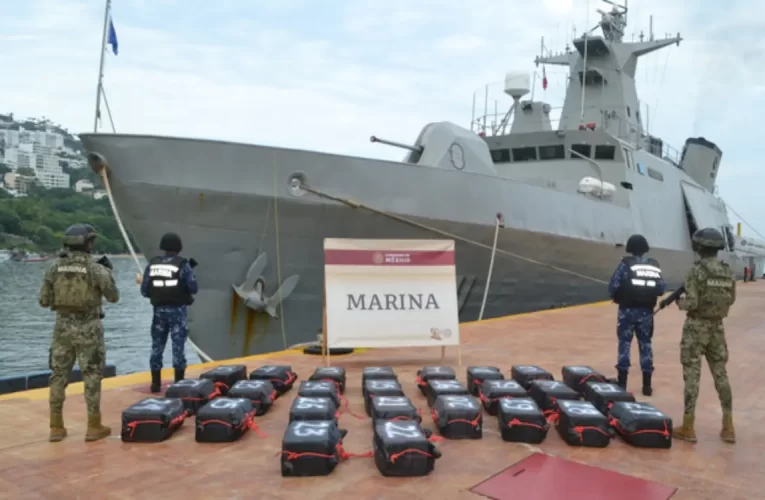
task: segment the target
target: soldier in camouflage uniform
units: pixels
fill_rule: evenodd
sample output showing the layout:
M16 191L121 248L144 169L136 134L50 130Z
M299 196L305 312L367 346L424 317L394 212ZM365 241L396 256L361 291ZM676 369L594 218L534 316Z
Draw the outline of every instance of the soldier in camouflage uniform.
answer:
M660 265L656 260L645 256L650 250L647 240L641 234L634 234L627 240L626 249L629 254L620 261L609 283L609 294L618 305L617 328L618 349L616 369L618 374L617 384L626 390L630 363L630 352L634 334L637 339L643 380L642 391L645 396L652 396L651 380L654 369L653 361L652 340L654 327L653 318L653 310L660 295L664 293L666 285L661 273Z
M717 252L725 248L725 241L722 234L715 228L704 228L695 232L693 239L694 250L700 258L689 271L685 281L685 295L678 300L678 308L687 312L680 345L684 382L684 413L683 426L672 433L675 438L696 443L694 423L701 371L701 358L705 357L714 381L723 411L721 437L724 442L735 443L735 435L732 416L732 393L726 369L728 354L723 322L736 298L736 287L735 276L729 265L717 259Z
M39 305L57 312L49 358L51 373L49 386L50 422L50 442L62 441L67 434L63 419L65 392L74 363L78 362L83 377L88 423L85 440L94 441L107 437L111 432L110 428L102 425L100 412L101 384L105 362L105 350L102 317L102 296L112 303L119 301L119 293L110 269L111 265L105 257L95 262L90 254L97 233L91 225L73 225L65 231L63 241L65 250L45 273L39 296Z
M169 337L172 343L172 356L176 382L184 378L187 364L185 353L185 345L188 334L187 306L193 304L193 296L198 290L198 285L192 269L195 262L178 256L182 249L182 241L176 233L167 233L161 238L160 247L166 255L154 257L146 268L141 283L141 292L143 296L149 298L154 308L151 330L152 344L150 360L150 368L152 377L151 392L158 393L161 389L161 371L164 351Z

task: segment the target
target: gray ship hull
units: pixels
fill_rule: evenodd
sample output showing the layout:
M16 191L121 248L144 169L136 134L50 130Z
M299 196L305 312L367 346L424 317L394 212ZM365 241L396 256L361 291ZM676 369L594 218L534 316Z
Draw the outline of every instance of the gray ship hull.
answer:
M311 186L458 236L456 249L458 280L463 298L460 321L477 320L486 283L496 212L504 213L506 227L500 231L497 254L483 318L488 318L607 299L606 282L624 251L621 245L632 231L632 219L627 209L498 177L421 167L417 165L294 150L218 142L138 136L87 134L80 136L87 150L101 155L109 165L111 189L123 221L145 255L156 255L161 234L172 230L183 237L185 255L201 263L195 270L201 289L190 311L190 336L205 357L220 359L277 351L291 345L315 340L322 323L323 267L323 238L441 238L445 236L367 211L291 189L290 182L297 173ZM292 275L301 276L297 289L278 307L278 318L246 311L243 302L235 296L231 287L242 282L249 267L260 252L267 252L269 264L265 270L266 294L273 294L279 282ZM651 254L662 263L669 287L679 286L694 257L688 250L654 248ZM580 274L571 274L545 266L552 265ZM469 189L460 177L469 175Z

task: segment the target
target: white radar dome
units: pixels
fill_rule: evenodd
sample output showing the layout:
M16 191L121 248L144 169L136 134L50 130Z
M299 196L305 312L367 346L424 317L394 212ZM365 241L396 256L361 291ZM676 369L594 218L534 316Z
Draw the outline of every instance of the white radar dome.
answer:
M531 88L531 80L528 72L516 71L512 71L505 74L505 87L504 92L515 99L519 99L530 92Z

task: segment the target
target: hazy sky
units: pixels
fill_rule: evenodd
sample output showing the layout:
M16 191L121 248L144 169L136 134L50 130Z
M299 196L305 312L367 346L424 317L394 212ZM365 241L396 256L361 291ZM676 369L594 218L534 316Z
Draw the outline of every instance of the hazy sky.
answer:
M468 127L474 92L478 90L481 107L484 84L493 84L490 108L508 109L511 100L500 92L505 71L532 71L542 35L549 50L563 50L567 39L597 24L596 8L611 8L597 1L575 0L415 0L113 0L112 16L119 40L119 55L106 54L105 86L118 132L143 133L214 138L393 159L402 159L402 151L368 143L371 135L412 143L424 124L445 119ZM760 126L765 108L765 8L759 0L737 0L733 9L719 8L720 2L692 0L632 0L626 39L647 30L652 14L655 35L682 33L684 42L640 59L637 80L641 102L649 107L651 131L680 150L687 136L702 136L718 144L724 152L719 180L720 191L726 202L765 235L763 207L765 141ZM4 3L0 23L0 112L13 112L18 116L46 116L75 132L92 131L104 0L26 0ZM539 85L534 96L557 106L562 105L566 69L552 66L546 70L550 85L545 93Z

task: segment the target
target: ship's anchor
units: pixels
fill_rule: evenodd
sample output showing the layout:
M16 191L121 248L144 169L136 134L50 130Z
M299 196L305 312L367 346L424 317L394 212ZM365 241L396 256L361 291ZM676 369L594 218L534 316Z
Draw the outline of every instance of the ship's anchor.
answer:
M274 318L277 318L276 309L281 302L289 297L296 287L300 279L299 275L292 275L285 280L272 296L265 296L265 279L261 276L267 264L267 256L265 252L257 257L248 270L244 281L239 285L232 285L233 288L237 295L244 300L245 306L254 311L259 312L265 312Z

